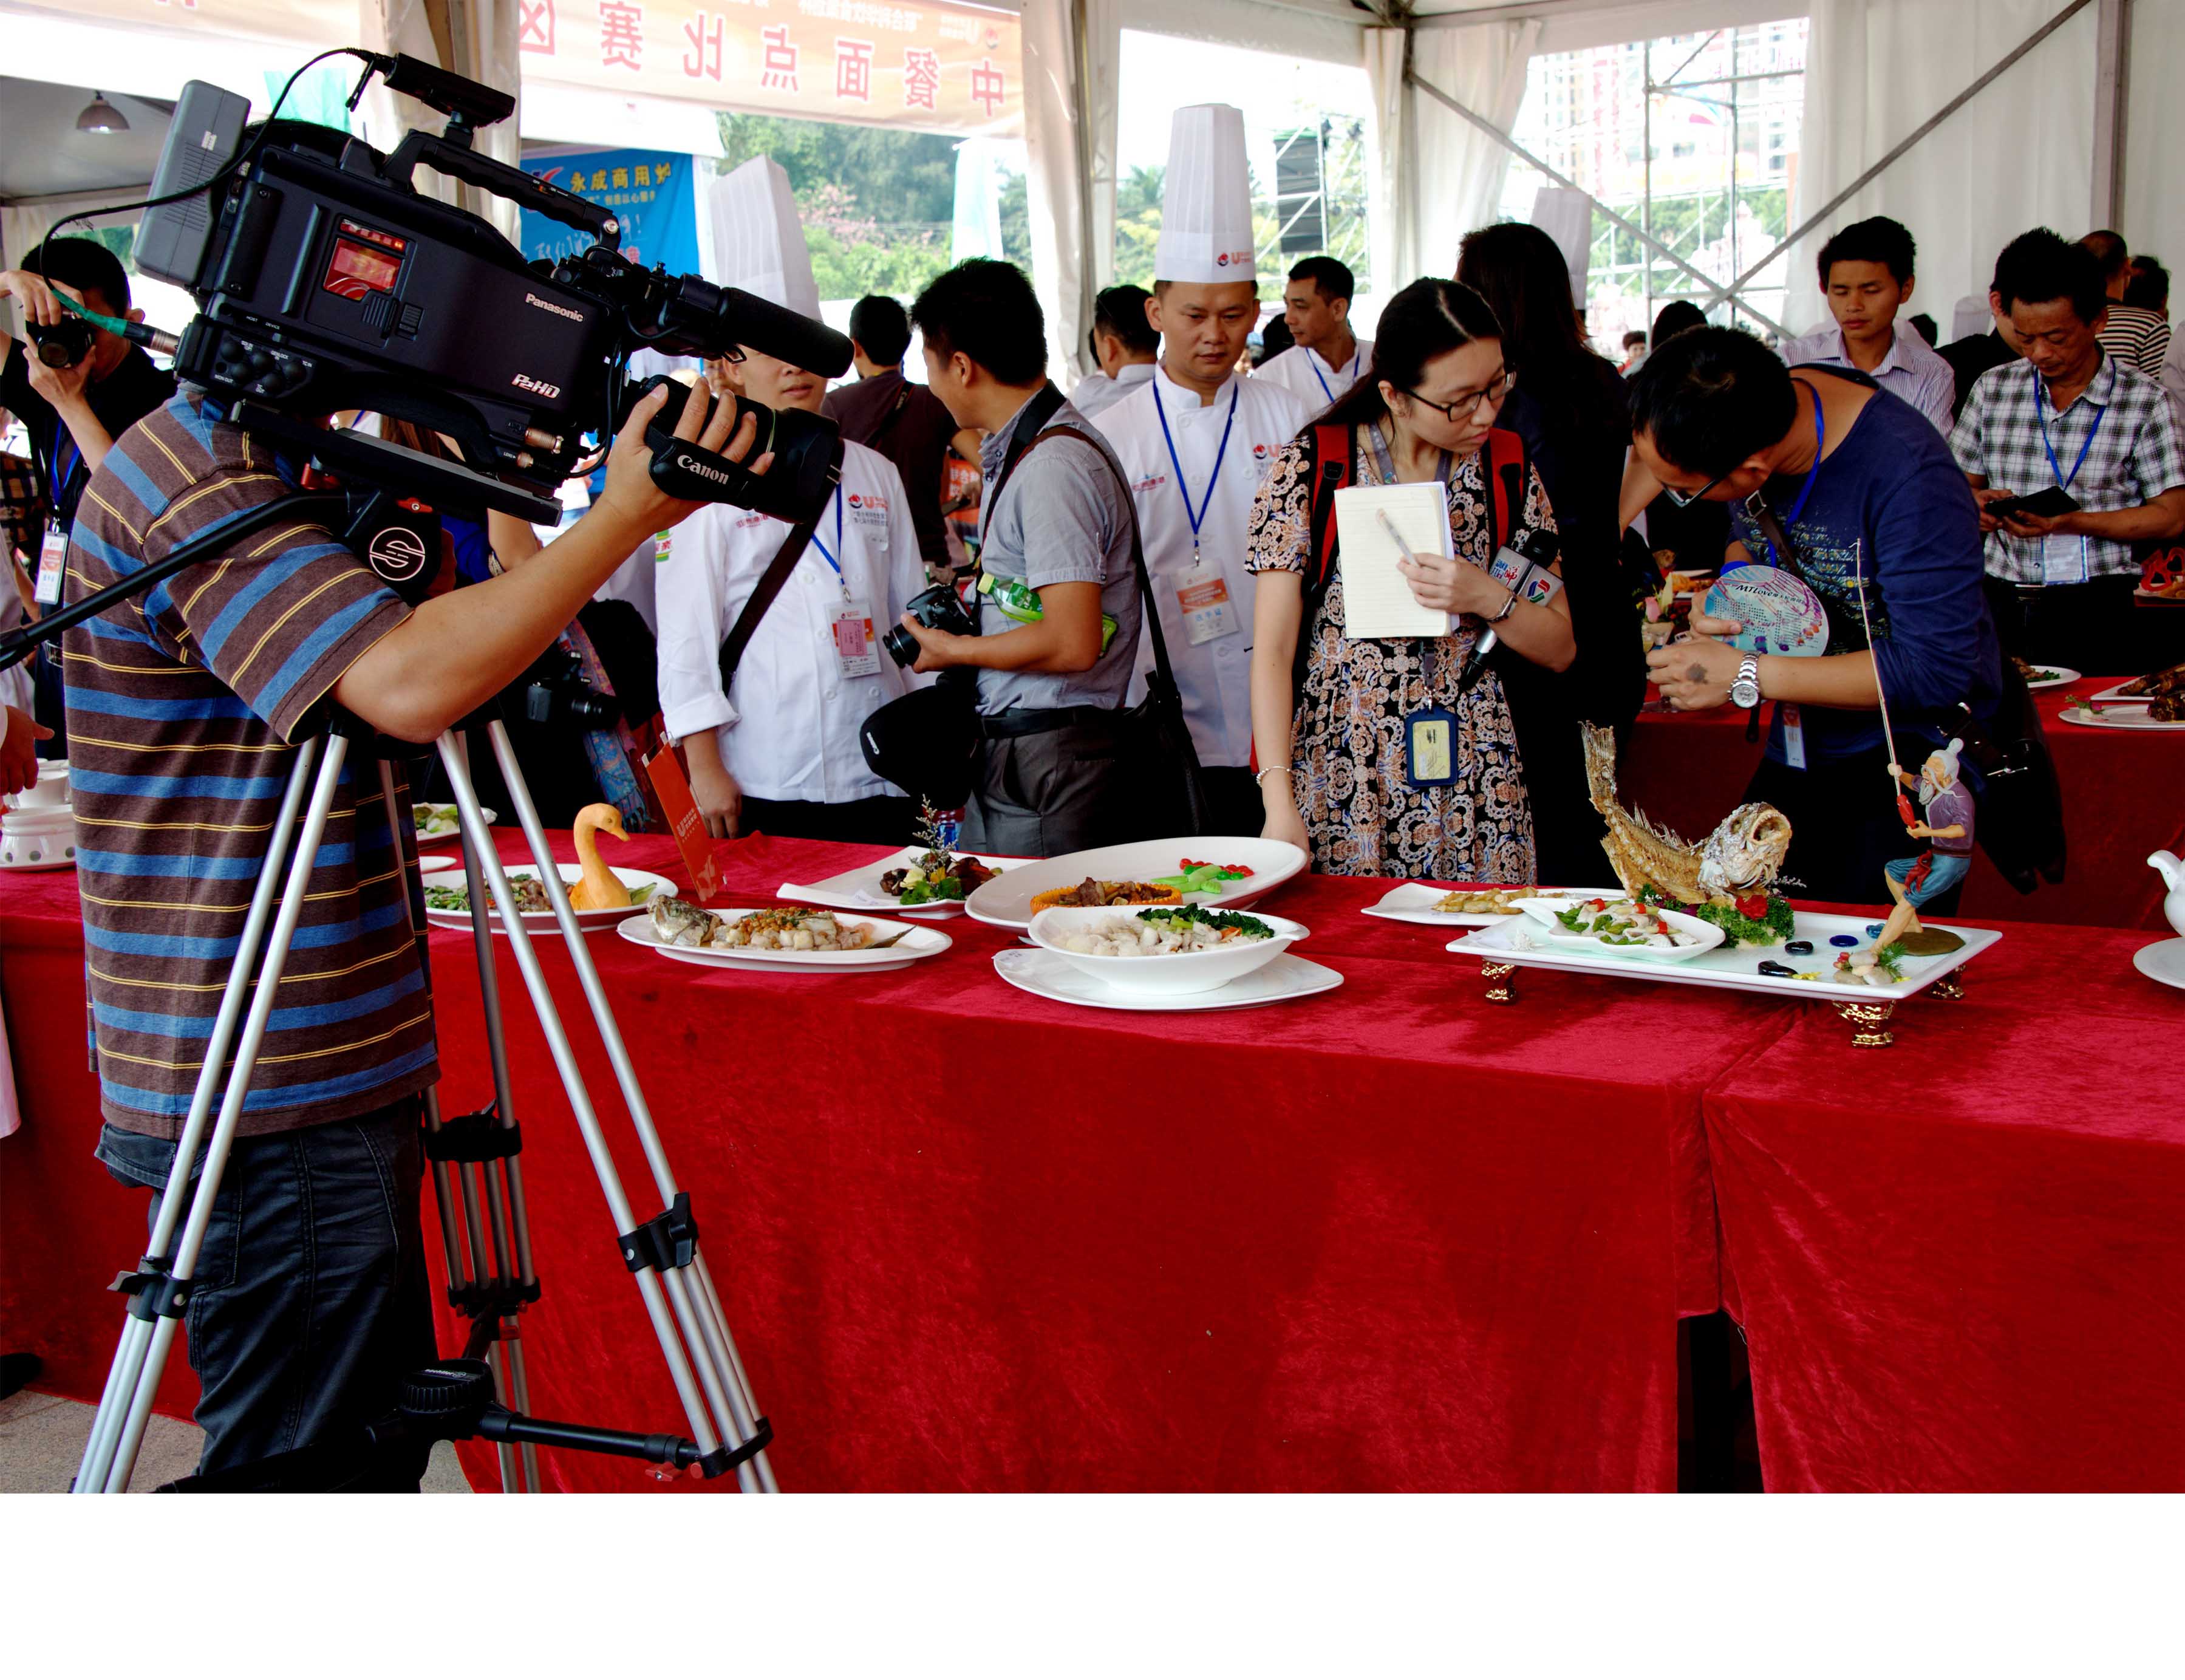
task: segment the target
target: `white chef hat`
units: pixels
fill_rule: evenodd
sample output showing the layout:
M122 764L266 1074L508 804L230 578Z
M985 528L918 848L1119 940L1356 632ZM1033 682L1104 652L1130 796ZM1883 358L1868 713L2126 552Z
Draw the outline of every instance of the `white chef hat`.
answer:
M735 287L815 320L821 318L817 286L797 209L785 172L768 157L756 157L711 182L707 204L718 284Z
M1162 281L1212 283L1236 281L1256 283L1253 218L1242 111L1226 104L1183 107L1174 113L1164 190L1162 222L1155 254L1154 277Z

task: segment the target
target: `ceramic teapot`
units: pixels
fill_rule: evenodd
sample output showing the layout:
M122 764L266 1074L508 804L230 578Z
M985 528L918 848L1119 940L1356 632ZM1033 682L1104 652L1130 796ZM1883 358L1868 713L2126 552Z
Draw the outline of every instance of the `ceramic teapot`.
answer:
M2148 861L2161 875L2167 890L2163 904L2164 912L2173 930L2182 938L2185 938L2185 862L2166 849L2151 854Z

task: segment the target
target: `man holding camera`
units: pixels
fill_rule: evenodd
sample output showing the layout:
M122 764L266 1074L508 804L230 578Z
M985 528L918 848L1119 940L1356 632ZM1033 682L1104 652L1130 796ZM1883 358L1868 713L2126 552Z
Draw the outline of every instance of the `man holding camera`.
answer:
M1007 262L976 258L956 266L929 285L913 305L912 318L922 335L930 384L960 424L984 432L981 568L996 587L981 598L978 634L940 628L906 614L902 625L917 643L917 671L974 670L981 751L962 839L967 849L1045 858L1134 837L1130 803L1132 768L1121 762L1122 707L1142 626L1138 585L1132 560L1133 517L1120 468L1110 450L1087 437L1041 438L1065 426L1089 434L1088 423L1047 380L1043 313L1024 274ZM1011 613L993 600L1003 591L1017 605Z
M66 633L79 869L103 1121L98 1157L126 1184L164 1190L254 882L289 776L288 744L310 734L329 703L400 740L428 742L523 673L639 542L696 511L653 485L643 430L665 401L658 393L636 406L613 445L603 493L584 518L514 572L408 607L361 559L305 519L271 527ZM369 1421L392 1408L397 1380L434 1353L419 1213L419 1093L438 1078L432 1007L411 919L422 909L402 859L411 817L405 790L391 826L372 761L360 753L344 767L199 1262L186 1319L208 1473L254 1462ZM87 480L66 577L70 601L129 576L189 540L295 490L297 468L225 418L205 392L187 388L115 442ZM752 451L756 428L726 406L706 425L703 395L685 400L675 434L740 461ZM373 1486L414 1488L422 1455L384 1468Z
M710 834L724 838L756 832L782 837L907 844L915 816L909 799L869 769L858 740L863 719L914 682L876 639L925 584L919 540L902 479L889 459L859 443L843 443L839 484L801 543L796 529L765 512L720 504L704 510L682 529L657 579L658 686L666 730L684 745L692 794ZM769 159L752 158L724 179L718 189L741 235L723 282L818 321L818 288L786 174ZM824 378L747 345L719 366L743 396L778 411L824 412ZM724 676L724 641L736 641L734 671Z

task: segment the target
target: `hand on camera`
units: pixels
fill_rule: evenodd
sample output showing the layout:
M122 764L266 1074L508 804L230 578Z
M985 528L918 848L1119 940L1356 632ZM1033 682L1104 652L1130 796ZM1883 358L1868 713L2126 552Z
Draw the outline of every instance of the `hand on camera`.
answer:
M947 669L956 664L952 650L960 638L949 632L930 628L906 611L898 621L918 643L921 652L910 669L915 673L930 673Z
M0 296L13 296L27 322L44 326L58 325L68 312L54 294L54 290L36 275L23 270L0 271Z
M36 723L31 717L14 707L0 708L0 794L13 795L33 786L38 776L38 765L34 749L36 742L50 738L53 731Z
M651 394L634 405L614 442L607 464L606 483L596 507L631 526L633 538L679 524L705 503L677 500L661 493L649 475L652 453L645 439L645 429L668 399L665 389ZM702 382L690 389L674 429L674 436L739 463L752 453L757 437L756 417L746 416L737 424L737 406L729 401L715 404L711 421L705 420L709 398ZM752 465L753 473L764 473L773 462L771 451L759 456Z

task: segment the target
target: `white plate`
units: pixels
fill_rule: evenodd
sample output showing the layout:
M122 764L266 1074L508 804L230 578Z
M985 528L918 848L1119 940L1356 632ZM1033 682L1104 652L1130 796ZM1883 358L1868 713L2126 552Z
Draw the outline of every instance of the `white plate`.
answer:
M2082 674L2073 669L2059 665L2048 665L2037 662L2030 662L2036 670L2053 670L2056 675L2042 680L2027 679L2028 690L2037 692L2064 686L2082 680Z
M903 907L893 898L880 893L879 883L882 876L914 860L931 848L912 845L891 856L809 885L784 882L777 889L778 899L867 912L892 913L916 920L944 921L964 914L964 901L958 900ZM1023 865L1025 860L992 855L956 853L955 856L971 855L986 866L1003 871Z
M2185 602L2185 597L2174 594L2164 594L2136 585L2132 592L2136 598L2162 602L2173 604Z
M631 869L616 869L612 871L622 884L634 891L651 886L655 895L673 895L675 884L662 876ZM579 910L575 915L580 929L587 932L602 931L629 916L632 907L625 905L603 910ZM467 932L472 925L469 911L428 908L426 919L433 926ZM522 912L522 921L531 935L559 934L559 927L552 910ZM422 884L427 888L441 887L466 888L467 879L461 868L424 875ZM505 865L513 888L517 878L537 874L535 863L528 860ZM573 886L582 877L581 867L573 862L557 865L562 880ZM491 904L489 887L488 924L496 934L503 932L497 912Z
M1183 858L1243 865L1255 871L1250 877L1230 883L1224 893L1187 895L1187 901L1227 909L1240 908L1268 893L1306 868L1308 854L1288 843L1255 837L1188 837L1096 848L1020 865L973 892L965 907L974 919L1023 932L1031 921L1031 899L1040 893L1076 885L1086 879L1148 882L1180 874Z
M2161 721L2149 716L2146 702L2126 701L2109 705L2101 714L2092 714L2083 705L2065 708L2058 714L2063 721L2086 726L2156 732L2185 731L2185 720Z
M1247 1009L1313 995L1340 987L1344 977L1338 972L1285 952L1257 971L1213 991L1159 997L1122 992L1069 966L1056 954L1041 949L1013 947L994 954L995 971L1011 985L1037 996L1081 1006L1138 1012L1189 1012Z
M1661 909L1657 914L1674 930L1690 936L1696 943L1663 947L1608 945L1593 935L1568 930L1556 918L1571 908L1571 901L1553 898L1532 898L1519 901L1519 909L1533 925L1534 932L1560 949L1598 952L1618 958L1658 962L1682 962L1693 960L1724 944L1726 935L1719 927L1684 912Z
M2185 937L2160 942L2141 949L2134 954L2133 965L2140 973L2163 984L2185 989Z
M1520 913L1514 910L1507 916L1487 912L1442 912L1433 907L1453 888L1422 882L1406 882L1388 892L1376 904L1364 908L1363 914L1378 918L1425 926L1484 927L1520 919ZM1541 896L1577 899L1597 897L1614 900L1625 897L1622 888L1564 891L1551 888Z
M455 816L450 817L429 827L421 821L416 826L416 838L420 843L455 837L460 832L460 821ZM496 814L491 809L481 808L481 814L487 826L491 826L496 820Z
M1552 946L1530 924L1493 927L1470 933L1445 947L1451 953L1517 965L1651 981L1834 1000L1897 1001L1914 995L2002 939L1999 932L1937 923L1966 941L1959 950L1936 956L1908 958L1901 966L1908 977L1899 984L1879 987L1830 980L1808 981L1757 972L1758 962L1768 960L1824 974L1832 969L1838 949L1829 943L1832 935L1856 936L1862 949L1873 943L1864 930L1882 920L1879 915L1868 917L1796 911L1791 940L1810 939L1816 948L1809 957L1790 957L1781 947L1720 946L1690 961L1669 964L1635 963L1614 955ZM1530 949L1512 943L1519 935L1529 943Z
M2123 692L2131 678L2096 692L2087 697L2096 702L2106 703L2118 701L2126 703L2143 703L2150 697L2129 695Z
M1171 996L1214 991L1266 966L1287 948L1308 936L1304 925L1274 916L1258 916L1271 931L1269 938L1230 943L1213 949L1155 956L1116 956L1076 953L1063 949L1060 942L1072 932L1116 918L1133 919L1144 907L1052 907L1034 916L1028 935L1037 947L1053 952L1068 965L1117 990L1141 996Z
M460 856L445 854L425 854L419 856L416 861L422 875L453 870L460 871L462 864Z
M930 927L886 918L853 916L845 920L872 925L880 938L908 929L908 937L887 949L840 952L799 952L736 948L718 949L672 946L661 943L648 915L627 916L615 928L621 937L668 958L702 966L757 967L813 971L873 972L900 968L947 951L953 943L949 936ZM713 912L729 921L753 912L757 907L725 908Z

